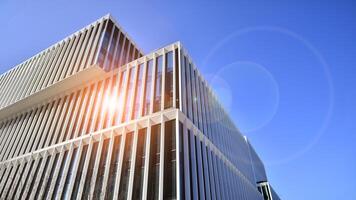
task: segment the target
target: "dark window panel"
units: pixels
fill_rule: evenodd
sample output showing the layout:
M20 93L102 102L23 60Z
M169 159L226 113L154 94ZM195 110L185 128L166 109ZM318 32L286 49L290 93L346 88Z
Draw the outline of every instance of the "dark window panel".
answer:
M114 58L114 68L118 68L121 67L122 60L121 58L121 54L123 46L124 38L125 37L123 33L120 32L119 40L119 44L117 45L116 52Z
M50 172L50 174L45 187L44 193L44 197L43 199L49 199L49 197L47 198L47 196L49 192L50 186L52 182L54 174L58 161L59 157L59 153L58 152L55 156L52 166L52 168Z
M38 184L39 184L37 188L37 189L34 199L38 199L38 196L42 187L43 182L46 174L49 163L51 159L51 155L49 155L46 159L45 165L43 169L43 172L41 173L41 177Z
M100 199L100 197L103 191L104 191L102 188L104 176L105 171L106 167L106 162L108 153L108 149L110 141L110 139L106 139L103 141L103 145L101 153L99 165L96 182L95 181L94 194L94 199Z
M76 177L74 184L72 193L71 198L72 199L76 199L77 195L78 195L79 187L80 182L83 174L83 169L85 161L87 157L88 145L84 145L82 151L81 156L78 167Z
M159 185L159 177L160 157L160 147L161 129L161 125L160 124L152 126L151 136L150 153L149 173L148 176L148 196L147 194L148 200L153 200L158 199Z
M152 85L153 67L153 61L152 59L147 62L146 79L145 84L144 99L143 116L148 115L150 111L151 99L151 91Z
M183 125L180 121L179 124L179 155L180 163L179 167L180 175L180 190L179 192L182 199L185 199L186 195L185 186L185 180L187 175L184 168L185 163L184 156L184 135Z
M136 66L130 68L129 77L128 83L126 91L127 91L126 95L126 99L124 105L124 112L122 122L127 122L129 119L129 114L131 110L131 102L134 90L134 82L136 71Z
M105 27L107 26L108 20L109 22L109 26L113 27L112 26L112 21L107 19L103 22L103 26L100 31L99 36L99 41L98 39L97 44L95 48L94 53L92 58L91 65L96 64L95 62L94 64L96 57L97 59L98 53L100 46L99 46L101 41L103 40L103 35L105 31ZM95 37L97 36L93 35L95 36L93 39L93 44L95 41ZM94 43L93 45L95 45ZM98 28L99 30L99 27Z
M175 49L175 67L174 65L175 69L175 83L176 89L175 93L176 97L176 108L180 109L180 87L181 87L179 83L180 76L179 69L179 54L178 49Z
M88 168L86 177L84 186L83 195L82 199L87 200L85 199L89 199L90 189L91 181L94 169L95 160L98 148L98 142L95 142L93 145L91 154Z
M169 51L171 52L166 53L165 72L165 91L164 95L165 103L164 108L166 109L172 107L173 107L173 66L173 51Z
M106 59L105 59L103 68L108 71L112 69L113 58L114 56L114 52L116 48L118 35L119 33L119 29L115 27L114 33L113 34L112 39L109 44L109 50L107 54Z
M176 199L177 195L175 194L177 193L176 188L176 180L177 182L176 175L176 133L175 120L172 120L165 123L165 143L164 147L165 147L164 175L164 188L163 193L164 199Z
M161 110L161 104L162 86L162 70L163 60L162 56L160 56L156 58L156 63L155 81L154 97L153 108L153 112L157 112Z
M115 183L117 175L117 170L119 166L119 158L121 142L121 136L115 136L114 141L113 152L112 154L110 167L109 172L109 176L107 188L106 195L105 199L113 199L113 196L115 187Z
M143 82L142 81L143 78L144 64L140 64L138 67L138 74L137 83L135 89L135 98L134 102L133 115L131 119L137 119L139 117L140 101L142 95L141 94L141 90Z
M123 200L127 198L129 181L131 161L132 148L133 144L133 132L129 132L131 133L127 133L125 141L124 156L122 166L121 177L119 191L119 196L118 198Z
M57 194L59 189L61 178L62 180L64 168L66 163L68 154L68 150L66 150L63 157L62 162L60 166L59 172L56 180L55 185L54 191L52 197L53 198L54 198L59 195Z
M120 82L118 88L118 93L117 91L118 97L118 103L117 103L119 107L123 106L123 102L124 94L123 96L124 90L124 85L126 81L126 76L127 70L123 70L125 71L120 72ZM113 121L113 125L118 125L120 123L120 119L119 114L120 113L118 109L116 109L115 112L115 116Z
M142 129L140 129L138 133L138 140L136 156L135 169L134 181L133 188L133 195L132 199L137 200L142 199L143 191L143 185L144 169L145 159L146 151L145 153L146 147L146 128Z
M68 170L67 175L62 193L62 198L66 198L68 190L69 185L72 179L73 175L74 166L77 161L78 158L77 157L78 148L75 148L73 151L69 166Z

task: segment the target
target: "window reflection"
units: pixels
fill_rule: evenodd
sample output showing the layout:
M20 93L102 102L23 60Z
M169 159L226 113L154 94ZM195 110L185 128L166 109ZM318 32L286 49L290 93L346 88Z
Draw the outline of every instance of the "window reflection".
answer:
M103 68L106 70L109 70L113 67L111 66L113 62L114 51L116 47L117 43L117 40L119 32L118 28L115 27L115 28L112 39L110 42L110 47L108 48L110 48L107 55L105 62L105 64Z
M47 196L49 192L50 186L52 182L54 174L57 164L59 156L59 154L58 152L55 156L52 167L52 169L51 169L49 177L45 187L44 194L46 198L43 199L48 199L51 197L47 197Z
M164 109L169 108L173 106L173 51L171 51L166 54L166 65L165 88L165 102Z
M149 175L148 180L149 183L148 186L148 194L147 196L149 200L153 200L158 199L159 185L159 177L160 157L160 145L161 129L161 125L159 124L152 126L151 136L150 153Z
M142 129L140 129L138 133L138 138L137 149L135 167L135 171L133 189L133 195L132 199L137 200L142 199L143 189L144 166L145 162L146 146L146 128Z
M114 61L114 68L118 68L120 67L122 62L121 61L121 57L120 57L121 55L124 38L124 34L120 32L119 41L119 43L116 50Z
M137 82L135 90L135 98L133 111L133 115L132 119L137 119L138 117L140 107L141 91L142 86L143 72L143 64L140 64L138 68L138 75Z
M100 158L99 167L98 169L96 182L94 190L94 199L99 199L101 195L103 190L102 189L103 182L105 169L106 169L106 163L109 144L109 139L105 139L103 142L103 145Z
M121 177L119 191L119 197L117 197L121 200L125 200L127 198L128 188L128 184L129 179L131 162L132 147L133 139L133 132L129 132L131 133L127 133L126 138L124 152L124 156L122 166Z
M75 164L77 161L77 154L78 148L75 148L73 151L69 166L69 168L67 174L63 191L62 198L67 199L67 193L69 188L68 188L70 183L71 183L73 175L73 172Z
M164 177L164 199L175 199L176 197L176 135L175 120L172 120L165 123L165 155Z
M42 157L40 158L39 158L37 166L33 175L33 177L28 177L29 179L33 178L32 179L29 190L28 189L28 193L26 199L29 199L31 194L32 193L35 182L36 179L42 163L43 159ZM10 168L13 170L14 170L15 167ZM0 194L1 197L3 195L1 194Z
M83 148L81 155L77 172L76 177L73 188L73 190L72 194L71 199L76 199L78 193L80 181L82 177L84 164L86 157L86 156L88 149L88 145L84 145Z
M91 180L93 175L95 160L98 148L98 142L95 142L93 145L90 159L88 168L85 182L84 187L83 195L83 199L89 199L90 186L92 181Z
M126 38L124 43L124 47L122 55L123 55L121 59L121 63L120 66L126 63L127 63L127 57L129 44L129 40Z
M132 67L130 70L129 75L128 86L126 92L127 90L125 105L124 115L123 118L123 122L127 122L129 119L129 114L131 111L131 102L133 94L134 81L136 69L136 67Z
M118 103L118 109L119 107L118 111L122 111L121 110L123 107L123 99L124 97L123 92L123 88L126 81L126 74L127 70L125 70L119 74L121 74L121 75L119 87L118 92L119 95L117 105ZM113 119L115 120L114 124L117 125L120 123L119 116L120 112L116 112L116 117Z
M109 178L108 182L106 195L106 199L113 199L114 190L115 186L115 183L117 175L117 171L119 164L119 157L121 142L121 136L116 136L114 140L113 152L112 154L110 167L109 174Z
M147 63L146 81L145 88L144 101L143 116L148 115L150 111L151 95L152 82L153 64L153 60L149 60Z
M161 111L161 101L162 83L162 63L163 61L162 56L160 56L156 58L156 66L155 83L154 97L153 112Z
M109 22L107 26L107 28L103 36L102 43L100 48L100 52L99 53L97 62L99 66L103 67L104 60L108 50L108 47L112 31L113 27L113 23L110 19Z
M40 190L41 188L45 177L45 173L41 173L40 177L41 175L41 177L38 183L37 190L35 194L34 199L38 199L38 194L39 196ZM47 170L49 163L51 159L51 155L50 155L46 158L45 165L43 171L43 172L47 172ZM9 198L6 195L5 199ZM8 195L10 194L5 194ZM14 191L16 191L15 189ZM13 188L13 185L12 186ZM11 196L10 197L11 199Z
M55 185L54 191L53 193L53 197L56 197L58 192L60 182L63 176L63 172L64 170L65 164L67 161L68 154L68 150L66 150L63 157L60 167L59 173L56 180Z

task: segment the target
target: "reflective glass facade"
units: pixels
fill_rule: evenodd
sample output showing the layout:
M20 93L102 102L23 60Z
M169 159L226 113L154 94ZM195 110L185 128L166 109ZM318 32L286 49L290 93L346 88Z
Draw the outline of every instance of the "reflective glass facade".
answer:
M274 191L267 198L261 188L261 182L268 183L266 173L262 162L246 138L241 135L180 43L175 43L145 55L139 49L116 22L109 16L105 16L87 27L0 76L1 105L0 114L0 197L6 199L188 199L272 199ZM19 102L39 102L18 111L11 108ZM23 91L13 92L19 85L9 83L14 80L27 83ZM27 71L31 71L30 76L22 76ZM67 89L65 91L52 89L58 87ZM48 74L48 80L40 74Z

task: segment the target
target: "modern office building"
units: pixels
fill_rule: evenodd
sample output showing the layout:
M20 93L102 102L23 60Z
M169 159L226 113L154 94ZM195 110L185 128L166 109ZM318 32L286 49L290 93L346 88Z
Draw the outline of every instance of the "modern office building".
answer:
M177 42L148 54L144 54L111 16L107 15L22 63L0 76L0 199L160 199L212 199L248 200L279 199L268 182L263 164L248 140L241 134L227 114L181 44Z

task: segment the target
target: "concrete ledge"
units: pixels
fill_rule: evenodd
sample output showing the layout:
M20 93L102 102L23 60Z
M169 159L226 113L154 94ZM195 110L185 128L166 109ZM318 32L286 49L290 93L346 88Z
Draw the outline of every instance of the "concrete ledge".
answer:
M45 100L54 97L67 91L73 88L77 87L86 83L98 77L106 75L106 73L103 69L95 65L87 68L71 76L49 86L33 94L15 102L1 109L0 110L0 121L14 114L18 113L22 111L30 108L39 104Z

